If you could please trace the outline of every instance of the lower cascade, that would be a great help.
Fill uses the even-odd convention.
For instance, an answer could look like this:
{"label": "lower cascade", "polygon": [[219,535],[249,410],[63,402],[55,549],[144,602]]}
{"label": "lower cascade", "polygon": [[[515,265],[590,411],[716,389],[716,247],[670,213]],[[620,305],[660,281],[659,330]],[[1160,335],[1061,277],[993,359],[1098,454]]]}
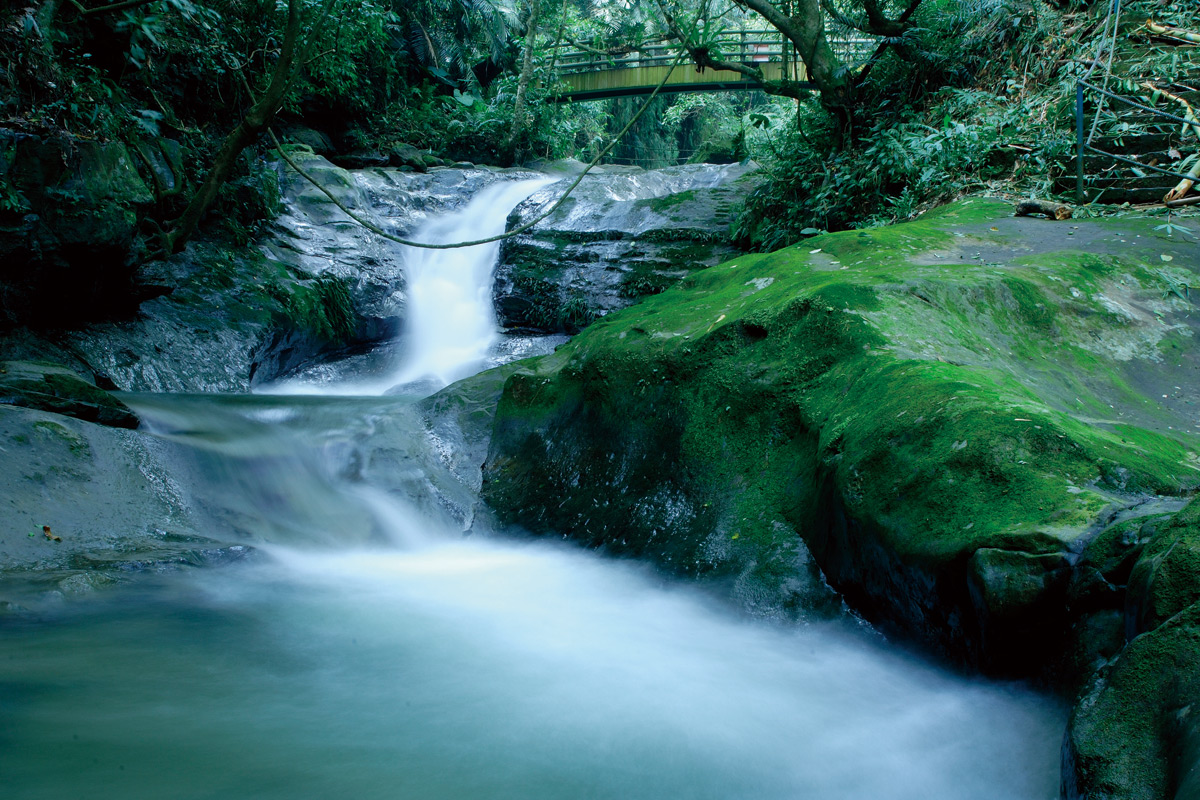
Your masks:
{"label": "lower cascade", "polygon": [[[803,623],[749,618],[699,586],[664,579],[649,567],[522,535],[476,513],[478,488],[452,467],[428,420],[431,393],[522,348],[503,348],[492,307],[490,278],[499,248],[490,245],[459,250],[408,252],[409,326],[382,358],[350,360],[275,385],[258,395],[123,395],[174,466],[175,490],[223,540],[237,537],[254,546],[196,551],[198,561],[220,560],[220,570],[158,569],[87,604],[69,604],[5,627],[0,638],[0,774],[8,798],[112,797],[599,798],[842,798],[1027,800],[1057,796],[1065,706],[1024,686],[956,675],[892,645],[865,625],[849,618]],[[457,213],[431,220],[421,234],[426,242],[446,242],[501,233],[510,210],[549,181],[497,181]]]}

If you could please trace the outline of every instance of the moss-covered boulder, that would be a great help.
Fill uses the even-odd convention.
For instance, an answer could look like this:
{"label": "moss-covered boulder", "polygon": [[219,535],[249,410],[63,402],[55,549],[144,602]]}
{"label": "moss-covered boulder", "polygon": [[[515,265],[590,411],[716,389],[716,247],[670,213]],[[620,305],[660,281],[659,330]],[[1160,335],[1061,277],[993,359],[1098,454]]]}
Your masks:
{"label": "moss-covered boulder", "polygon": [[47,363],[0,361],[0,405],[13,405],[53,412],[104,425],[123,428],[137,428],[139,421],[135,413],[114,396],[82,378],[64,367]]}
{"label": "moss-covered boulder", "polygon": [[1064,747],[1064,796],[1069,800],[1190,800],[1200,795],[1200,632],[1200,603],[1192,603],[1152,630],[1138,636],[1127,645],[1119,658],[1096,678],[1093,686],[1076,707]]}
{"label": "moss-covered boulder", "polygon": [[483,483],[484,496],[504,519],[618,552],[652,557],[675,571],[726,578],[774,607],[804,606],[811,599],[788,591],[812,559],[853,607],[874,621],[902,630],[962,660],[1004,673],[1034,674],[1060,662],[1075,620],[1069,599],[1079,554],[1119,511],[1137,515],[1148,497],[1186,495],[1199,483],[1195,420],[1198,322],[1188,289],[1200,271],[1197,245],[1156,230],[1153,218],[1059,223],[1011,218],[1009,205],[970,198],[907,225],[826,235],[772,254],[744,256],[689,276],[683,284],[598,321],[569,345],[510,376],[499,406]]}

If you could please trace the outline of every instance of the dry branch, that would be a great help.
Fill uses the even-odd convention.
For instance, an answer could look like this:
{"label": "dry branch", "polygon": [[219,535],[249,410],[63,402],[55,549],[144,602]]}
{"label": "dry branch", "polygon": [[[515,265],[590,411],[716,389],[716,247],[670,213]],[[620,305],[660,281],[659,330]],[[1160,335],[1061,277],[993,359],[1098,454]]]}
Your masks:
{"label": "dry branch", "polygon": [[[1152,104],[1159,96],[1169,99],[1181,106],[1183,110],[1181,115],[1188,121],[1193,131],[1200,137],[1200,119],[1197,115],[1195,109],[1188,100],[1164,89],[1159,88],[1148,82],[1142,82],[1139,87],[1150,91]],[[1182,199],[1189,192],[1200,177],[1200,161],[1197,162],[1188,173],[1189,178],[1180,181],[1164,198],[1164,202],[1168,203]]]}

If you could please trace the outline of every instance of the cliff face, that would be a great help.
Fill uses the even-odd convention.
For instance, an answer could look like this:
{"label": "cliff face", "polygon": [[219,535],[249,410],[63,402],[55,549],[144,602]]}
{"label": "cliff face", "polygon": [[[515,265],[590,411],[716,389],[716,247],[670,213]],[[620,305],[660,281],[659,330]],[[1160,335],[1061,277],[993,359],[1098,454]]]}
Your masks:
{"label": "cliff face", "polygon": [[[903,226],[827,235],[776,253],[741,257],[689,276],[682,285],[599,321],[560,351],[516,371],[504,384],[483,476],[483,495],[501,517],[538,533],[558,533],[613,552],[648,557],[673,571],[729,580],[747,603],[769,612],[819,610],[829,605],[813,576],[815,565],[856,611],[956,659],[997,674],[1043,677],[1064,686],[1078,686],[1144,630],[1175,642],[1190,622],[1164,623],[1195,598],[1186,592],[1166,611],[1142,602],[1143,560],[1163,548],[1157,531],[1200,482],[1196,452],[1200,321],[1189,289],[1200,271],[1200,246],[1157,230],[1153,219],[1053,222],[1012,218],[1000,202],[972,198]],[[1144,645],[1126,648],[1122,662],[1140,658]]]}

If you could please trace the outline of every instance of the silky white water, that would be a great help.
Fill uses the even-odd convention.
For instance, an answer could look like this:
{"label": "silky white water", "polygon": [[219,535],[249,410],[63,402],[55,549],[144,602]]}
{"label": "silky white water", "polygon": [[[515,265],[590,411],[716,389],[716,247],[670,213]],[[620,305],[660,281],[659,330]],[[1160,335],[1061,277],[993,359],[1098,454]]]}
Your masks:
{"label": "silky white water", "polygon": [[[146,396],[129,400],[180,465],[176,479],[217,539],[253,543],[257,555],[221,569],[143,571],[89,603],[65,604],[37,618],[5,621],[0,633],[0,795],[6,798],[411,798],[415,800],[610,798],[749,800],[1049,800],[1057,796],[1059,747],[1066,714],[1055,701],[1021,686],[951,675],[847,621],[800,625],[751,619],[693,586],[663,581],[646,566],[612,561],[564,545],[510,538],[502,531],[462,536],[473,497],[441,464],[413,397]],[[400,374],[449,376],[431,355],[417,353]]]}
{"label": "silky white water", "polygon": [[[316,383],[304,377],[281,381],[260,391],[282,394],[377,395],[407,384],[417,384],[421,390],[432,391],[480,370],[500,336],[492,299],[492,279],[500,248],[498,242],[451,249],[428,249],[397,245],[402,252],[408,300],[397,360],[376,374]],[[461,209],[430,220],[411,239],[432,244],[447,244],[485,239],[504,233],[508,213],[537,190],[556,180],[548,177],[531,180],[498,181],[482,189]]]}

